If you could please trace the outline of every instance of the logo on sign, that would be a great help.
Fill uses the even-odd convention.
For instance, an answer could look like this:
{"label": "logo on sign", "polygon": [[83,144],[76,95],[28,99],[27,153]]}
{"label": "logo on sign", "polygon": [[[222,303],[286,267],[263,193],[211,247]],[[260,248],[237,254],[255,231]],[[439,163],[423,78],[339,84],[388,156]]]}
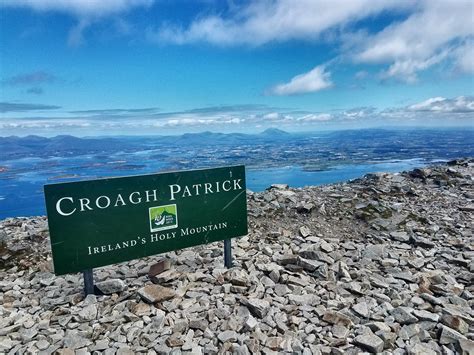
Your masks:
{"label": "logo on sign", "polygon": [[157,206],[149,208],[150,232],[156,232],[169,229],[176,228],[178,227],[178,223],[177,208],[176,204],[167,205]]}

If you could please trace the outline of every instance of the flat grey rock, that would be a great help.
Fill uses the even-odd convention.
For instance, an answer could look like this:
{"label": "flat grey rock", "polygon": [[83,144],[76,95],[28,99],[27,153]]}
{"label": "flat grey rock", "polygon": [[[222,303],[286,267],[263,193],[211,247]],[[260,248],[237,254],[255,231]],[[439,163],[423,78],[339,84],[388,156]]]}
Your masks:
{"label": "flat grey rock", "polygon": [[218,334],[217,337],[222,343],[228,342],[232,342],[232,343],[237,341],[238,335],[235,331],[228,330]]}
{"label": "flat grey rock", "polygon": [[355,344],[370,352],[375,353],[381,353],[384,347],[384,341],[377,336],[372,334],[366,334],[364,335],[360,335],[355,338],[354,341]]}
{"label": "flat grey rock", "polygon": [[139,295],[145,302],[153,303],[165,301],[175,297],[176,295],[175,291],[169,288],[158,285],[148,285],[138,290]]}
{"label": "flat grey rock", "polygon": [[120,279],[110,279],[104,281],[98,282],[95,284],[98,289],[104,294],[109,295],[114,293],[118,293],[123,292],[126,288],[127,287],[124,281]]}

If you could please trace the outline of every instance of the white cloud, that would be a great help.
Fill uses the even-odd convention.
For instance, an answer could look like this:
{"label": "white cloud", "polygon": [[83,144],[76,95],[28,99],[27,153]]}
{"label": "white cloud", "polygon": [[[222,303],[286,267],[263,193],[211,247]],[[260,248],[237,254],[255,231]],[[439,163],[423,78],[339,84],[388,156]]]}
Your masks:
{"label": "white cloud", "polygon": [[447,57],[449,51],[443,51],[443,52],[433,56],[426,59],[412,59],[396,60],[391,64],[387,70],[383,72],[381,76],[383,79],[394,78],[404,81],[408,83],[414,83],[418,81],[417,73],[427,69],[433,65],[439,63]]}
{"label": "white cloud", "polygon": [[325,67],[320,65],[314,68],[310,71],[306,73],[298,75],[294,77],[287,83],[279,84],[274,87],[270,90],[270,93],[276,95],[292,95],[309,93],[318,91],[332,87],[333,85],[330,78],[330,72],[325,71]]}
{"label": "white cloud", "polygon": [[326,113],[319,113],[315,114],[308,114],[297,118],[297,121],[308,122],[322,122],[331,120],[334,117],[330,114]]}
{"label": "white cloud", "polygon": [[342,112],[342,118],[344,119],[351,120],[355,120],[367,118],[373,116],[373,114],[377,111],[372,107],[364,107],[360,108],[355,108]]}
{"label": "white cloud", "polygon": [[132,130],[138,126],[145,128],[170,128],[203,127],[221,127],[229,125],[237,125],[244,122],[246,119],[235,117],[231,117],[222,119],[217,117],[207,118],[199,118],[200,116],[194,117],[181,117],[164,120],[145,120],[138,123],[134,120],[135,121],[127,123]]}
{"label": "white cloud", "polygon": [[[417,81],[417,73],[426,69],[452,56],[462,57],[454,60],[461,60],[461,68],[466,68],[464,57],[470,53],[472,57],[472,41],[465,43],[466,39],[474,35],[474,28],[472,24],[473,4],[470,0],[445,1],[441,0],[426,0],[418,2],[418,8],[404,20],[390,25],[374,35],[364,36],[354,43],[355,59],[360,62],[389,64],[389,68],[383,73],[383,77],[392,77],[409,82]],[[463,51],[458,50],[462,46],[469,46]]]}
{"label": "white cloud", "polygon": [[263,115],[263,119],[270,120],[276,120],[280,118],[281,117],[280,113],[276,112],[273,112]]}
{"label": "white cloud", "polygon": [[15,121],[9,120],[8,122],[4,122],[0,121],[0,128],[5,129],[56,129],[83,128],[92,126],[91,122],[88,122],[84,120],[74,120],[63,119],[59,120],[39,119],[33,120],[21,120]]}
{"label": "white cloud", "polygon": [[474,113],[474,97],[459,96],[459,97],[453,99],[449,99],[442,97],[438,97],[430,98],[426,100],[416,104],[409,106],[408,109],[412,111],[430,112],[439,113]]}
{"label": "white cloud", "polygon": [[329,3],[327,0],[261,0],[251,2],[247,5],[237,8],[230,16],[225,18],[215,15],[201,17],[193,22],[186,28],[171,26],[162,27],[157,30],[150,29],[149,38],[155,41],[165,41],[179,44],[197,42],[207,42],[219,45],[234,45],[239,44],[260,45],[275,41],[285,41],[293,39],[317,39],[325,31],[343,26],[356,21],[392,8],[403,8],[407,6],[404,2],[393,0],[380,0],[376,1],[366,0],[334,0]]}

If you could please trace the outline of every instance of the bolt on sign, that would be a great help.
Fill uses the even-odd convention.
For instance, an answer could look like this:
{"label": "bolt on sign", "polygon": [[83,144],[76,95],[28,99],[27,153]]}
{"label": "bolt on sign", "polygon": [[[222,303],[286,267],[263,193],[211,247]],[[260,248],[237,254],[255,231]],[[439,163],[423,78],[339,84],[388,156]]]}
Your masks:
{"label": "bolt on sign", "polygon": [[76,272],[188,247],[231,238],[247,234],[246,180],[244,165],[209,169],[93,180],[45,185],[44,188],[54,267],[56,275]]}

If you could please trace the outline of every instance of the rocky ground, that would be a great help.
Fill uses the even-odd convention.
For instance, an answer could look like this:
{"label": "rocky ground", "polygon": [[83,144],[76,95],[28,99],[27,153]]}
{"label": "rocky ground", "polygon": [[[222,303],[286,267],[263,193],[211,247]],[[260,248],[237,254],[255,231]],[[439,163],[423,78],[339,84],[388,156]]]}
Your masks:
{"label": "rocky ground", "polygon": [[295,189],[277,185],[264,193],[248,193],[249,235],[233,240],[234,268],[228,270],[223,267],[222,243],[216,243],[98,269],[95,274],[99,289],[107,295],[83,297],[82,278],[79,274],[55,277],[51,271],[47,225],[45,217],[8,219],[0,222],[0,352],[12,354],[36,353],[83,354],[131,354],[135,353],[162,354],[255,354],[259,353],[328,354],[382,353],[387,354],[474,354],[474,242],[473,233],[474,189],[473,178],[474,160],[461,160],[444,165],[398,174],[379,174],[343,184]]}

